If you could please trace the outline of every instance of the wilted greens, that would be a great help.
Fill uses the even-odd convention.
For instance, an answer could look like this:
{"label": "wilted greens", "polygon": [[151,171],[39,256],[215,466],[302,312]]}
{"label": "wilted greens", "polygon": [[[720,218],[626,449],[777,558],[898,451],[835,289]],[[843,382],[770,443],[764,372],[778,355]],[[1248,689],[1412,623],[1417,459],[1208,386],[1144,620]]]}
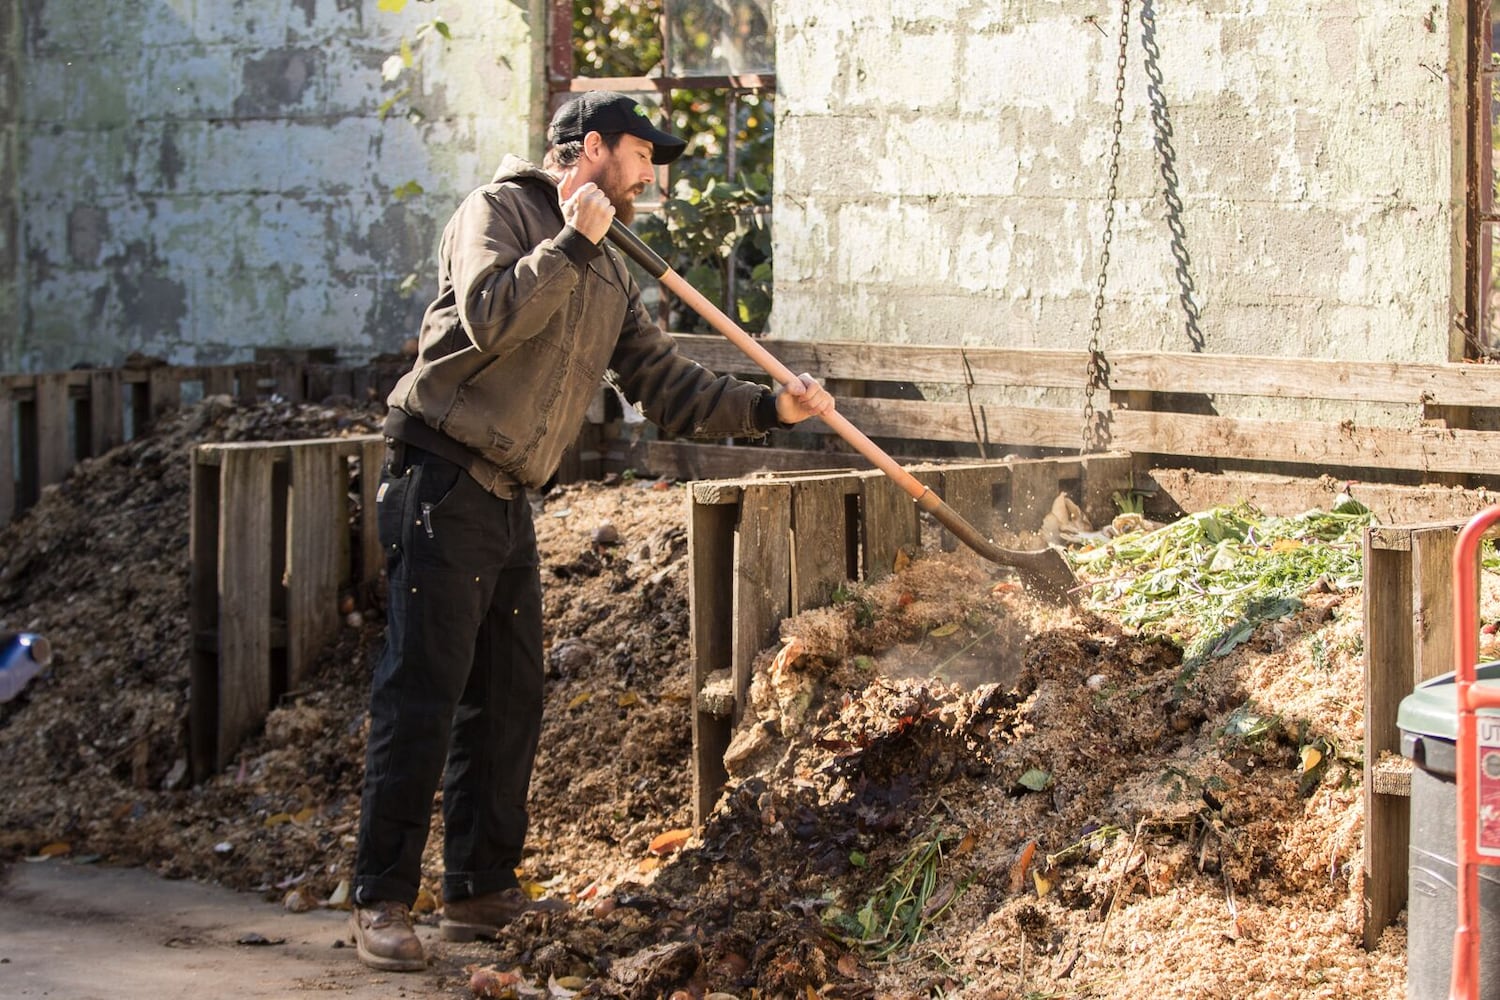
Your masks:
{"label": "wilted greens", "polygon": [[1102,609],[1119,614],[1123,623],[1176,640],[1183,646],[1185,671],[1192,672],[1208,656],[1222,656],[1250,637],[1257,625],[1287,616],[1302,607],[1301,597],[1316,584],[1337,591],[1360,585],[1362,578],[1361,548],[1364,529],[1374,523],[1370,510],[1356,501],[1346,499],[1329,511],[1314,510],[1292,517],[1266,516],[1247,502],[1200,512],[1163,527],[1120,535],[1093,549],[1068,554],[1092,579],[1089,598]]}

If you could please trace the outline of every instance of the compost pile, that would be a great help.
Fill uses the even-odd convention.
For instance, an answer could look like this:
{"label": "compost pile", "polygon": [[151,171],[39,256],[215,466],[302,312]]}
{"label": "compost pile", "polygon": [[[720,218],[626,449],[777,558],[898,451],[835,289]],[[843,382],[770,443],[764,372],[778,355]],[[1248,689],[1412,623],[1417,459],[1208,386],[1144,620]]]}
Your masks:
{"label": "compost pile", "polygon": [[[747,709],[725,757],[730,780],[713,813],[693,836],[691,657],[688,641],[686,501],[683,486],[629,476],[556,489],[534,501],[547,604],[548,704],[532,796],[533,838],[521,875],[529,889],[571,902],[569,911],[518,920],[495,943],[435,946],[430,973],[400,979],[404,996],[765,997],[1389,997],[1402,991],[1405,928],[1391,927],[1372,953],[1361,949],[1361,640],[1357,558],[1338,526],[1357,524],[1357,510],[1269,526],[1248,508],[1216,512],[1167,530],[1145,525],[1074,545],[1079,574],[1095,582],[1078,612],[1037,605],[1001,571],[963,552],[941,553],[936,528],[875,583],[846,586],[832,605],[784,621],[780,642],[760,655]],[[229,768],[198,786],[187,781],[189,449],[196,443],[369,433],[381,415],[355,406],[234,405],[217,397],[167,418],[146,436],[82,466],[0,535],[0,626],[45,632],[57,650],[53,667],[0,712],[0,861],[137,865],[261,893],[293,908],[346,905],[364,743],[366,686],[383,631],[379,592],[347,595],[345,627],[304,689],[288,693]],[[1189,567],[1215,564],[1226,574],[1251,562],[1246,552],[1286,559],[1235,588],[1257,599],[1204,601]],[[431,922],[441,873],[437,808],[418,911]]]}

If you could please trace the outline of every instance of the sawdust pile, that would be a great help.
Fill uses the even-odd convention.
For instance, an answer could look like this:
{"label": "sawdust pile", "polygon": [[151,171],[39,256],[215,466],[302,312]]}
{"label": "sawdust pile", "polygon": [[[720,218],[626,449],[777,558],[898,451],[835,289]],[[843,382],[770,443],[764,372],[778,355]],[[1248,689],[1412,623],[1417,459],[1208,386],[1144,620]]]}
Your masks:
{"label": "sawdust pile", "polygon": [[[559,488],[537,504],[547,606],[547,716],[532,794],[533,839],[524,879],[575,904],[569,912],[516,922],[493,944],[454,946],[435,954],[431,974],[401,981],[406,996],[471,997],[468,971],[508,973],[495,995],[543,995],[547,987],[590,997],[1097,997],[1389,997],[1402,993],[1405,928],[1391,927],[1373,953],[1361,949],[1361,642],[1358,593],[1309,594],[1297,615],[1271,624],[1185,681],[1178,647],[1125,631],[1101,608],[1074,615],[1040,607],[973,558],[928,552],[876,585],[851,587],[836,605],[783,622],[781,646],[765,651],[727,758],[730,784],[698,837],[664,836],[690,825],[692,792],[685,497],[679,485],[628,479]],[[58,650],[54,667],[0,712],[0,860],[41,857],[149,866],[165,875],[213,880],[300,905],[337,905],[350,869],[364,739],[364,691],[383,631],[377,594],[329,649],[305,690],[289,693],[227,772],[195,788],[183,781],[189,650],[187,611],[188,448],[197,441],[293,438],[368,432],[380,415],[346,407],[234,406],[215,399],[171,418],[147,437],[85,464],[0,537],[0,624],[44,631]],[[423,907],[432,907],[442,871],[432,838]]]}

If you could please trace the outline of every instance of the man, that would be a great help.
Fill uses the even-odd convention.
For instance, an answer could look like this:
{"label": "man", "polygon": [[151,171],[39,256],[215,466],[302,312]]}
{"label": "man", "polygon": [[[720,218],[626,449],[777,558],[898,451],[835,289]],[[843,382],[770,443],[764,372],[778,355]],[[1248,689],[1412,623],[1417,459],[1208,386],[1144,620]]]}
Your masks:
{"label": "man", "polygon": [[777,390],[713,374],[677,353],[674,342],[652,322],[620,254],[604,241],[613,218],[632,219],[635,199],[654,178],[653,167],[680,156],[686,142],[652,126],[645,110],[623,94],[590,91],[561,106],[551,122],[545,172],[513,156],[505,159],[493,182],[468,195],[445,228],[439,250],[439,288],[421,326],[416,362],[389,396],[389,459],[377,494],[380,536],[387,558],[389,592],[387,646],[372,680],[370,725],[355,870],[352,930],[360,959],[377,970],[408,971],[426,966],[408,911],[417,894],[433,799],[441,776],[445,835],[442,933],[450,941],[494,936],[504,924],[538,905],[521,892],[516,876],[527,826],[526,799],[540,729],[542,702],[542,608],[537,549],[526,492],[552,477],[606,371],[647,416],[674,434],[713,437],[758,435],[830,410],[834,401],[808,374]]}

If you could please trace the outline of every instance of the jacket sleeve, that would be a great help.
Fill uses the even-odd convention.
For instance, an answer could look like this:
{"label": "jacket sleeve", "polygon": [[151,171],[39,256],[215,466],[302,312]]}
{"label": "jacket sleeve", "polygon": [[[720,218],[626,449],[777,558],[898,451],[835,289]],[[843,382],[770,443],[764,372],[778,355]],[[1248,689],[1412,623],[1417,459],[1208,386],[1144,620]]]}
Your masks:
{"label": "jacket sleeve", "polygon": [[453,288],[462,326],[476,347],[487,353],[502,355],[540,332],[577,286],[581,269],[602,250],[570,226],[564,226],[556,236],[534,242],[528,238],[518,199],[525,194],[501,188],[484,188],[471,193],[459,207],[445,236]]}
{"label": "jacket sleeve", "polygon": [[778,424],[772,392],[765,386],[726,375],[719,376],[680,353],[674,340],[651,319],[632,280],[625,323],[610,363],[625,397],[641,405],[648,419],[673,435],[697,438],[734,437],[759,437]]}

